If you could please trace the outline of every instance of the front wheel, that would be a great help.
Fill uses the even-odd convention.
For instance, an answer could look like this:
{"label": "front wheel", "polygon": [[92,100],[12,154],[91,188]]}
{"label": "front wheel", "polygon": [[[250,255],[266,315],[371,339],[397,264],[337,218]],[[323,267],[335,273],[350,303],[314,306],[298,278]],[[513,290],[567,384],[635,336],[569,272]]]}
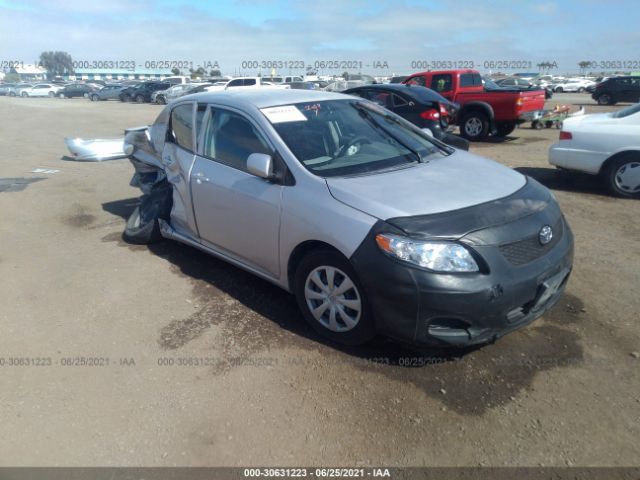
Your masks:
{"label": "front wheel", "polygon": [[136,103],[144,103],[145,100],[143,96],[141,95],[137,95],[135,98]]}
{"label": "front wheel", "polygon": [[51,92],[48,92],[48,96],[51,98],[52,98],[56,95],[55,94],[53,91],[49,91]]}
{"label": "front wheel", "polygon": [[326,250],[311,252],[301,261],[296,270],[294,283],[296,299],[305,319],[316,332],[333,341],[346,345],[357,345],[365,343],[375,336],[375,328],[373,318],[368,305],[365,293],[352,266],[347,259],[337,252]]}
{"label": "front wheel", "polygon": [[465,115],[460,128],[462,136],[471,141],[478,141],[486,138],[489,132],[489,119],[487,115],[481,112],[470,112]]}
{"label": "front wheel", "polygon": [[640,156],[630,155],[625,155],[611,163],[605,174],[605,180],[610,191],[617,196],[629,198],[640,198]]}
{"label": "front wheel", "polygon": [[93,94],[90,96],[90,100],[93,101],[98,101],[98,99],[99,99],[97,94]]}
{"label": "front wheel", "polygon": [[21,96],[23,97],[27,97],[29,96],[28,93],[24,92],[22,92]]}
{"label": "front wheel", "polygon": [[555,93],[563,93],[564,91],[563,87],[557,87],[555,91],[557,92]]}

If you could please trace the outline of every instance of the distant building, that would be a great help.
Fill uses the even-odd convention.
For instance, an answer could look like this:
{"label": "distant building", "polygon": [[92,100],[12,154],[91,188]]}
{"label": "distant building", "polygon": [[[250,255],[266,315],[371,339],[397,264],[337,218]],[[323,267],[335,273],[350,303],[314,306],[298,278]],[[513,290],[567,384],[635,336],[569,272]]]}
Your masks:
{"label": "distant building", "polygon": [[45,68],[32,64],[23,64],[23,65],[16,67],[10,69],[9,72],[19,75],[21,81],[40,81],[45,80],[47,75],[47,71]]}
{"label": "distant building", "polygon": [[103,70],[90,69],[86,70],[81,69],[77,69],[74,74],[62,76],[66,80],[139,80],[160,79],[174,75],[170,70],[139,70],[133,71],[121,69]]}

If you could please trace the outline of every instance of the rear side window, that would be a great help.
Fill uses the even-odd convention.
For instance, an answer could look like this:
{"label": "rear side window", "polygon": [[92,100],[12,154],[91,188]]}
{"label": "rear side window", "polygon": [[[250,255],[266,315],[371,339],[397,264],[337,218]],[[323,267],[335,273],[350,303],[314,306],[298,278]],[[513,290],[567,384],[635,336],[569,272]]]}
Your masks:
{"label": "rear side window", "polygon": [[193,140],[193,104],[183,104],[174,108],[171,114],[170,133],[170,141],[177,144],[183,148],[190,151],[194,151]]}
{"label": "rear side window", "polygon": [[256,85],[256,80],[254,79],[245,79],[243,84],[245,85],[243,86],[249,86]]}
{"label": "rear side window", "polygon": [[[465,73],[460,75],[460,87],[465,87],[478,86],[482,85],[482,79],[480,75],[476,73]],[[505,84],[514,85],[515,81],[512,79],[505,80]]]}
{"label": "rear side window", "polygon": [[474,83],[473,74],[466,73],[468,74],[461,74],[460,77],[460,87],[469,87],[474,85]]}
{"label": "rear side window", "polygon": [[438,92],[446,92],[451,90],[452,86],[452,74],[436,74],[438,75],[433,75],[430,88]]}

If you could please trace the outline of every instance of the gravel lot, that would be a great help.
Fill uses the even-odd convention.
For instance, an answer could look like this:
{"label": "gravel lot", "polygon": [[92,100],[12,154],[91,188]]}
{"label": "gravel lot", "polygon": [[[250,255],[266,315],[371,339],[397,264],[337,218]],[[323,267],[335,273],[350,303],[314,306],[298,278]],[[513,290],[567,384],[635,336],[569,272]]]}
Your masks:
{"label": "gravel lot", "polygon": [[[547,316],[493,344],[452,358],[421,354],[383,340],[365,348],[345,349],[325,344],[305,326],[292,297],[263,281],[186,246],[167,242],[149,248],[124,244],[120,234],[140,192],[128,185],[133,170],[126,159],[95,164],[65,161],[64,136],[118,137],[124,128],[152,123],[161,107],[74,99],[0,98],[2,169],[0,183],[0,264],[2,308],[0,312],[0,412],[2,465],[138,465],[151,466],[338,465],[439,466],[468,465],[637,465],[640,460],[640,328],[637,321],[640,308],[640,201],[611,198],[594,177],[559,174],[547,164],[547,151],[559,131],[520,128],[504,141],[473,144],[471,150],[533,176],[554,190],[576,235],[575,269],[564,297]],[[558,94],[548,103],[586,104],[588,113],[619,108],[598,107],[588,95]],[[76,357],[98,358],[99,366],[69,366]],[[55,173],[31,173],[36,168],[60,170]]]}

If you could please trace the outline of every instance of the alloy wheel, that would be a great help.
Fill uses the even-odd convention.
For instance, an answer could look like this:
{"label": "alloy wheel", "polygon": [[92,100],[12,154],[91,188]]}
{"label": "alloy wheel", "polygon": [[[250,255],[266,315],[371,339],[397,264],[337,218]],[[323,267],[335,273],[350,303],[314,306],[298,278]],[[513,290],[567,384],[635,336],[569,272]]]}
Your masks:
{"label": "alloy wheel", "polygon": [[467,135],[474,137],[480,134],[482,130],[483,126],[482,122],[479,118],[475,117],[471,117],[465,124],[464,128]]}

